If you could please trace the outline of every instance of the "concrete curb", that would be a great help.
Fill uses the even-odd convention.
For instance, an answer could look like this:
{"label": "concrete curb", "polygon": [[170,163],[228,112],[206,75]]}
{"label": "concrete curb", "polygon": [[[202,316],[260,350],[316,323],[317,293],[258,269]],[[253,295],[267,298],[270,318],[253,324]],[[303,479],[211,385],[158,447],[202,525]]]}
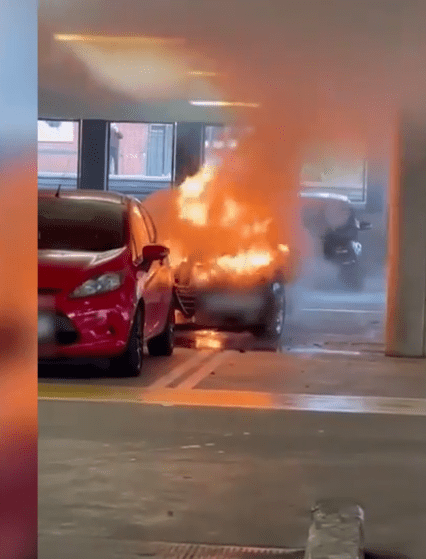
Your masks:
{"label": "concrete curb", "polygon": [[312,510],[312,522],[309,533],[305,555],[305,559],[364,559],[364,540],[363,533],[364,513],[361,507],[355,503],[332,501],[320,501]]}

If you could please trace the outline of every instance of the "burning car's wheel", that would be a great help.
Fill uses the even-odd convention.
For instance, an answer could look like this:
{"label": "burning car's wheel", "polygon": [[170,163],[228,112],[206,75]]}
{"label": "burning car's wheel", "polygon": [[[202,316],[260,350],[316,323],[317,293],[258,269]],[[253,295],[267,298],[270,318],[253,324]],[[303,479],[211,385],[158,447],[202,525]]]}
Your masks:
{"label": "burning car's wheel", "polygon": [[269,303],[264,322],[251,328],[251,332],[257,337],[261,337],[271,340],[278,340],[282,335],[284,327],[286,306],[284,286],[282,284],[274,283],[272,287],[272,293],[269,299]]}
{"label": "burning car's wheel", "polygon": [[127,348],[124,354],[111,360],[111,368],[117,376],[130,377],[134,377],[139,375],[141,371],[143,360],[143,326],[144,322],[142,310],[140,308],[136,314],[131,331]]}
{"label": "burning car's wheel", "polygon": [[170,308],[168,317],[165,329],[162,334],[153,338],[149,340],[147,344],[150,355],[155,356],[171,356],[173,352],[174,348],[174,333],[175,315],[174,308],[173,304]]}

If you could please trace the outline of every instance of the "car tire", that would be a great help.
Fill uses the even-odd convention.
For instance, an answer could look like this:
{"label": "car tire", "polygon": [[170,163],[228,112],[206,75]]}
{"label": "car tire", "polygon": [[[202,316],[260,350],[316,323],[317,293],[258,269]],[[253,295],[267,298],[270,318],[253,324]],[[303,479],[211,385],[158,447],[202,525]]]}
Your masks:
{"label": "car tire", "polygon": [[267,331],[267,326],[264,324],[257,324],[259,325],[255,325],[250,328],[250,332],[254,337],[258,338],[262,338],[266,337]]}
{"label": "car tire", "polygon": [[174,336],[175,316],[175,312],[173,304],[170,308],[165,328],[163,333],[149,340],[147,344],[149,353],[152,356],[170,356],[173,354],[174,346]]}
{"label": "car tire", "polygon": [[126,351],[121,355],[112,359],[110,363],[112,371],[118,376],[123,377],[138,377],[141,372],[143,361],[143,353],[144,335],[143,331],[144,327],[143,313],[141,309],[138,309],[135,316],[131,330]]}
{"label": "car tire", "polygon": [[251,329],[253,335],[258,338],[264,338],[271,341],[275,341],[281,338],[284,328],[286,309],[286,304],[284,288],[282,287],[280,295],[272,300],[270,306],[272,310],[269,314],[268,318],[264,323],[253,326]]}

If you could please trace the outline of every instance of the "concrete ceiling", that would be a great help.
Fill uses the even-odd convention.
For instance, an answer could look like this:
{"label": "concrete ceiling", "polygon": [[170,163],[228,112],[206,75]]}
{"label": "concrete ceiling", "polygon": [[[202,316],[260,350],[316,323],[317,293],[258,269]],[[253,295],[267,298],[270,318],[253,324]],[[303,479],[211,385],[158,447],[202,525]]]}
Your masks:
{"label": "concrete ceiling", "polygon": [[[187,100],[191,96],[259,102],[273,106],[275,111],[283,110],[286,103],[299,103],[300,107],[309,107],[319,96],[337,104],[360,105],[373,112],[379,107],[401,103],[402,99],[422,104],[426,91],[426,81],[423,71],[426,60],[424,21],[426,14],[425,6],[421,2],[386,0],[223,0],[119,0],[39,0],[39,60],[40,114],[44,116],[107,116],[110,111],[114,118],[154,120],[203,120],[208,122],[251,117],[242,110],[230,112],[192,107]],[[193,70],[214,70],[222,75],[217,78],[193,78],[166,84],[159,94],[129,85],[111,85],[82,53],[59,44],[52,39],[54,33],[73,33],[183,38],[187,43],[181,48],[156,51],[181,69],[185,65]],[[119,56],[111,57],[111,66],[117,71]]]}

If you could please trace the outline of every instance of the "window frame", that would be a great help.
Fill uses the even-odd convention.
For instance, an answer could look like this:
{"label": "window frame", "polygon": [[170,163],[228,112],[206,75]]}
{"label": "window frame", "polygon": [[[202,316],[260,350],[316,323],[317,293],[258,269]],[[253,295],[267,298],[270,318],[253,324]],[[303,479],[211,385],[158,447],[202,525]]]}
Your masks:
{"label": "window frame", "polygon": [[[141,263],[143,258],[143,249],[147,244],[151,244],[149,232],[146,226],[145,220],[142,213],[139,209],[137,200],[132,199],[129,203],[129,218],[130,234],[132,241],[132,258],[133,262],[137,265]],[[139,247],[136,233],[135,235],[138,222],[142,227],[145,237],[148,242],[142,243]]]}
{"label": "window frame", "polygon": [[[111,174],[108,168],[107,187],[109,191],[109,183],[111,179],[114,181],[118,180],[131,181],[168,181],[172,182],[174,171],[173,167],[175,135],[175,131],[176,123],[168,121],[164,122],[134,121],[123,120],[115,121],[108,121],[109,125],[109,134],[111,135],[112,126],[122,124],[143,125],[147,127],[146,146],[146,167],[145,174],[142,173],[143,165],[140,174],[135,173],[129,175],[121,173],[122,167],[120,156],[120,146],[117,155],[118,161],[118,169],[121,171],[117,174]],[[163,147],[163,156],[162,167],[163,171],[168,167],[170,171],[166,175],[148,175],[148,165],[150,146],[151,130],[156,126],[164,128]],[[111,151],[109,146],[108,151],[108,167],[111,159]],[[141,159],[141,166],[143,164],[142,157]],[[169,154],[168,146],[171,149]]]}
{"label": "window frame", "polygon": [[[67,118],[63,119],[55,118],[48,118],[38,117],[37,122],[70,122],[77,125],[76,127],[77,149],[77,164],[75,176],[76,183],[75,186],[70,187],[70,189],[77,189],[79,188],[81,173],[81,143],[82,121],[81,119],[75,119]],[[74,180],[74,172],[57,172],[45,171],[40,173],[38,168],[37,170],[37,179],[39,180],[40,175],[61,181],[61,179],[68,178]],[[44,142],[40,142],[37,137],[37,160],[39,153],[39,144]],[[72,175],[72,177],[65,177],[65,174]]]}

